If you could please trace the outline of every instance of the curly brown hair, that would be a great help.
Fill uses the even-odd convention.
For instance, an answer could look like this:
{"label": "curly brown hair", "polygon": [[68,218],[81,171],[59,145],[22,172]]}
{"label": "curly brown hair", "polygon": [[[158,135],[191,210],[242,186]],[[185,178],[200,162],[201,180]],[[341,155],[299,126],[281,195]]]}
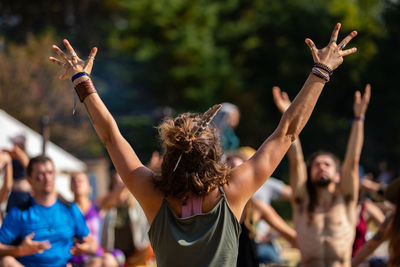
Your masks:
{"label": "curly brown hair", "polygon": [[[199,196],[203,196],[215,189],[217,186],[226,184],[228,181],[229,168],[225,163],[221,162],[223,151],[215,128],[209,125],[203,130],[196,133],[197,125],[201,118],[200,114],[192,113],[184,113],[174,119],[168,118],[158,127],[158,130],[166,152],[164,156],[161,168],[161,175],[154,175],[154,183],[165,195],[169,195],[185,202],[189,193]],[[174,170],[175,166],[180,158],[181,157],[178,167]]]}

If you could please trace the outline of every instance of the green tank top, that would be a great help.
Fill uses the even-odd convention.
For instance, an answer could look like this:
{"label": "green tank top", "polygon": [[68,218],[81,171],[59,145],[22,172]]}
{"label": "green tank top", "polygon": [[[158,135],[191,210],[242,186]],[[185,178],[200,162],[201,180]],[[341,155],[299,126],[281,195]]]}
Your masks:
{"label": "green tank top", "polygon": [[179,218],[174,214],[164,197],[161,207],[153,221],[149,231],[149,238],[156,257],[157,267],[202,266],[230,266],[236,266],[240,230],[240,225],[230,208],[228,204],[222,187],[220,187],[222,198],[212,210],[206,213],[196,215],[186,218]]}

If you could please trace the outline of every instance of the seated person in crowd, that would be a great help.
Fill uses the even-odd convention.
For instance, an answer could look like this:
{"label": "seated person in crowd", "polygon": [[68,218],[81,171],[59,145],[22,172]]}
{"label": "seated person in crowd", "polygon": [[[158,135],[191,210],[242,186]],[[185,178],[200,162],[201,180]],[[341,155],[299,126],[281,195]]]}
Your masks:
{"label": "seated person in crowd", "polygon": [[263,218],[263,213],[256,213],[256,220],[260,222],[257,223],[257,233],[256,240],[259,260],[261,263],[278,262],[284,262],[285,260],[280,257],[279,247],[277,247],[275,239],[277,236],[271,230],[271,226],[289,242],[295,247],[297,247],[296,240],[296,232],[290,227],[286,223],[275,211],[271,206],[271,201],[273,201],[281,199],[290,200],[291,196],[291,188],[280,180],[270,177],[258,191],[254,195],[252,199],[256,207],[260,210],[266,211],[270,210],[270,213],[276,213],[271,217],[275,219],[270,222],[267,220],[259,220],[259,218]]}
{"label": "seated person in crowd", "polygon": [[[251,199],[252,203],[252,220],[255,226],[255,237],[254,239],[256,243],[258,259],[260,263],[283,262],[285,261],[280,255],[275,238],[277,237],[276,232],[280,234],[291,244],[295,247],[297,247],[295,239],[296,235],[295,231],[278,215],[271,205],[271,201],[280,200],[278,199],[290,200],[292,193],[291,188],[280,180],[273,177],[270,177],[256,192]],[[238,156],[242,162],[253,156],[256,151],[250,147],[247,146],[238,148]],[[240,160],[231,156],[228,158],[230,162]],[[271,231],[271,226],[276,231]]]}
{"label": "seated person in crowd", "polygon": [[[248,202],[243,213],[241,222],[242,232],[239,241],[239,252],[237,266],[257,266],[261,263],[283,262],[284,261],[280,256],[278,251],[273,247],[272,238],[266,239],[270,236],[270,226],[285,238],[291,244],[297,248],[296,237],[296,233],[279,215],[270,205],[271,199],[275,200],[281,197],[290,198],[292,189],[276,178],[270,177]],[[254,149],[247,147],[243,147],[234,153],[228,153],[227,158],[228,165],[232,168],[238,166],[254,154]],[[264,245],[268,246],[267,249]]]}
{"label": "seated person in crowd", "polygon": [[67,203],[57,198],[55,187],[55,170],[53,162],[50,158],[43,156],[39,156],[30,160],[27,169],[27,179],[32,188],[32,198],[22,206],[12,208],[5,218],[0,229],[0,266],[65,266],[73,254],[95,254],[97,250],[97,245],[91,236],[87,227],[83,216],[76,204],[72,203]]}
{"label": "seated person in crowd", "polygon": [[359,197],[357,208],[358,216],[358,222],[356,228],[356,234],[353,246],[352,256],[354,256],[356,253],[363,245],[366,241],[366,237],[368,230],[368,226],[370,222],[374,223],[377,226],[381,225],[385,218],[385,216],[381,209],[372,201],[368,197],[368,191],[362,185],[364,180],[368,179],[367,175],[361,178],[360,184]]}
{"label": "seated person in crowd", "polygon": [[400,179],[397,178],[388,186],[385,192],[385,198],[395,206],[395,211],[391,213],[387,216],[385,220],[380,226],[376,234],[359,249],[355,255],[352,260],[352,267],[360,266],[384,241],[389,240],[389,255],[387,264],[383,263],[379,266],[384,266],[395,267],[400,266],[400,209],[399,211],[400,203]]}
{"label": "seated person in crowd", "polygon": [[126,258],[125,266],[137,266],[149,264],[154,260],[154,254],[147,234],[149,226],[144,213],[141,207],[133,195],[127,189],[118,173],[115,173],[112,177],[110,183],[110,192],[107,196],[97,199],[101,209],[105,211],[104,225],[102,235],[101,243],[103,248],[107,251],[121,250],[124,254]]}
{"label": "seated person in crowd", "polygon": [[[100,214],[100,208],[98,204],[90,199],[92,188],[90,184],[88,175],[82,171],[71,175],[71,190],[74,195],[74,201],[84,216],[87,225],[92,236],[98,247],[94,255],[80,254],[75,256],[69,261],[75,266],[84,266],[88,262],[92,262],[92,266],[102,266],[113,267],[124,263],[122,262],[117,262],[117,259],[110,253],[104,253],[100,245],[102,227],[103,225],[103,219]],[[104,199],[109,199],[109,195],[108,197]]]}

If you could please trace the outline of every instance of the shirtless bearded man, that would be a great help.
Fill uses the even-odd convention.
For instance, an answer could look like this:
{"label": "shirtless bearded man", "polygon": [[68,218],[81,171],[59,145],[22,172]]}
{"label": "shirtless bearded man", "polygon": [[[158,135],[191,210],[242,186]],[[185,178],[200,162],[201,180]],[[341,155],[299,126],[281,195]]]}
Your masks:
{"label": "shirtless bearded man", "polygon": [[[300,142],[297,138],[287,153],[290,166],[290,182],[293,192],[292,204],[295,228],[297,232],[297,241],[301,254],[301,266],[324,267],[351,266],[351,255],[357,221],[358,178],[359,160],[362,148],[365,113],[370,99],[370,86],[366,85],[363,97],[358,90],[355,95],[354,106],[354,118],[342,168],[338,159],[331,153],[321,151],[313,154],[306,164],[304,160]],[[291,104],[286,92],[281,92],[278,87],[273,87],[274,102],[282,113]]]}

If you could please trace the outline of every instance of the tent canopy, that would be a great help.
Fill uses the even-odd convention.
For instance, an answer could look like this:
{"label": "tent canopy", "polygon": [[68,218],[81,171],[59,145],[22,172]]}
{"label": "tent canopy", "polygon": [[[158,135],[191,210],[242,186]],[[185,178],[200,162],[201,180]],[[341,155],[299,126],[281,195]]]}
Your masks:
{"label": "tent canopy", "polygon": [[[11,138],[12,138],[18,135],[23,135],[26,139],[26,144],[25,148],[28,155],[32,157],[42,154],[42,136],[6,113],[6,112],[0,109],[0,149],[7,148],[11,148],[12,146]],[[53,143],[49,141],[46,144],[46,155],[52,159],[55,165],[57,172],[71,172],[84,171],[86,167],[85,163],[67,152]]]}

